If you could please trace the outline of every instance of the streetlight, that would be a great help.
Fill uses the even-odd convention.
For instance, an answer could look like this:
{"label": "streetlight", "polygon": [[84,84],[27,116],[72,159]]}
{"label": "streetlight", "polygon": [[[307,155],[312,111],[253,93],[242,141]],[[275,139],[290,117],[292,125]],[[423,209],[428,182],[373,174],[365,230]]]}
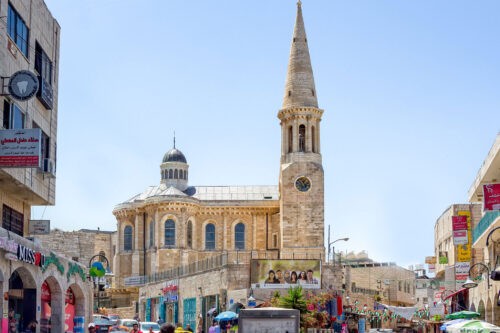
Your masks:
{"label": "streetlight", "polygon": [[[94,288],[97,283],[97,310],[99,310],[100,302],[100,278],[107,276],[113,276],[110,269],[109,260],[102,254],[97,254],[90,258],[89,263],[89,276],[93,279],[94,283]],[[103,262],[106,266],[104,268]]]}
{"label": "streetlight", "polygon": [[473,288],[478,286],[478,283],[475,281],[479,281],[481,280],[484,273],[486,273],[487,279],[487,286],[489,290],[491,286],[490,283],[490,270],[488,266],[483,263],[479,262],[471,266],[469,270],[469,275],[466,281],[462,286],[468,289]]}
{"label": "streetlight", "polygon": [[328,257],[330,257],[330,253],[333,253],[332,258],[332,264],[336,263],[335,262],[335,254],[333,245],[332,247],[332,251],[330,251],[330,246],[336,242],[341,241],[347,241],[350,239],[347,237],[345,238],[340,238],[333,241],[328,244]]}

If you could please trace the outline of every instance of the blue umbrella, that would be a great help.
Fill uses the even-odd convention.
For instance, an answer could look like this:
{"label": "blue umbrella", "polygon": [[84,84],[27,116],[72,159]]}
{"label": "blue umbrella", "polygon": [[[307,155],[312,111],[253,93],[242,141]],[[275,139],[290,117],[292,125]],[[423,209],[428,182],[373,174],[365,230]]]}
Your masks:
{"label": "blue umbrella", "polygon": [[215,318],[217,321],[232,320],[236,318],[237,318],[237,314],[235,312],[231,311],[224,311],[217,315]]}

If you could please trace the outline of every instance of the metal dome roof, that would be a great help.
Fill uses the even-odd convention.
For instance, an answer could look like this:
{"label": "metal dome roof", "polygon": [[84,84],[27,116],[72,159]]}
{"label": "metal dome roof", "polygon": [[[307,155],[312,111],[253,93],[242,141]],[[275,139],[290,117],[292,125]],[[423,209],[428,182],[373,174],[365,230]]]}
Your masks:
{"label": "metal dome roof", "polygon": [[165,154],[163,158],[163,162],[178,162],[187,163],[186,159],[183,153],[179,150],[175,148],[172,148]]}

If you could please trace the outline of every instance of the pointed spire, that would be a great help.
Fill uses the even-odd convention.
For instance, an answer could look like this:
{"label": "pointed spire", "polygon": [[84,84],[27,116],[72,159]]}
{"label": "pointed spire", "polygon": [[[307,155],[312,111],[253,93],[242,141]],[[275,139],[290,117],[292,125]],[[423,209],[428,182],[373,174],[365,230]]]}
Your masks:
{"label": "pointed spire", "polygon": [[174,132],[173,141],[173,147],[175,150],[176,146],[175,131]]}
{"label": "pointed spire", "polygon": [[317,99],[312,68],[311,64],[304,23],[302,15],[301,1],[297,1],[297,13],[291,48],[290,52],[283,104],[283,109],[293,107],[318,107]]}

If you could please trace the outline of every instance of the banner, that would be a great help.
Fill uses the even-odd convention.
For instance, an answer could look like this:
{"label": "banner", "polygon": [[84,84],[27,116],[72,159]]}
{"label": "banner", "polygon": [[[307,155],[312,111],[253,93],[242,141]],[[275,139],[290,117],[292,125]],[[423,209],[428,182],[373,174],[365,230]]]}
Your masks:
{"label": "banner", "polygon": [[471,221],[471,215],[470,211],[458,211],[458,216],[466,216],[467,218],[467,236],[468,240],[467,244],[465,244],[457,245],[456,250],[456,261],[459,262],[470,262],[471,260],[471,246],[472,242]]}
{"label": "banner", "polygon": [[274,260],[258,259],[251,261],[251,284],[252,288],[288,288],[295,285],[299,285],[305,289],[321,289],[321,260]]}
{"label": "banner", "polygon": [[461,286],[467,279],[469,275],[470,266],[470,262],[457,262],[455,265],[455,279],[457,286],[457,290],[461,288]]}
{"label": "banner", "polygon": [[497,184],[487,184],[483,185],[483,191],[484,203],[483,210],[485,211],[500,210],[500,183],[495,183]]}
{"label": "banner", "polygon": [[456,230],[454,231],[453,232],[453,244],[455,245],[468,244],[468,234],[467,230]]}

